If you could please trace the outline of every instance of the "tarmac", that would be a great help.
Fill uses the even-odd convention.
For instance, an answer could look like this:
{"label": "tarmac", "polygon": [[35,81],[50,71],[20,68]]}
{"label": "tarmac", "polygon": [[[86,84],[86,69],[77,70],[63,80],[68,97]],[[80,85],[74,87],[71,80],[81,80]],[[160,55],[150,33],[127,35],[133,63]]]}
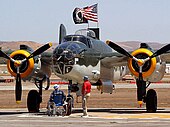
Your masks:
{"label": "tarmac", "polygon": [[158,113],[145,113],[145,109],[93,109],[89,109],[89,117],[83,118],[85,117],[81,117],[82,113],[81,114],[81,109],[74,109],[72,114],[69,116],[63,116],[65,117],[59,116],[48,116],[46,113],[46,109],[41,109],[40,113],[27,113],[27,110],[23,108],[24,109],[1,109],[0,112],[0,127],[81,127],[88,127],[92,126],[99,127],[137,127],[135,126],[142,127],[152,127],[169,126],[170,122],[170,109],[158,109]]}
{"label": "tarmac", "polygon": [[[145,108],[88,108],[88,112],[89,116],[85,118],[83,117],[82,116],[82,109],[80,108],[75,108],[73,109],[73,113],[69,116],[48,116],[46,112],[47,111],[45,108],[41,108],[39,113],[28,113],[27,109],[25,108],[1,108],[0,111],[0,127],[81,127],[88,127],[92,126],[99,127],[138,127],[165,127],[170,125],[170,107],[162,108],[163,107],[158,107],[157,113],[146,113],[146,112]],[[121,89],[126,88],[136,88],[136,85],[132,83],[115,83],[115,88]],[[165,88],[169,89],[170,87],[170,83],[154,83],[148,88]],[[0,90],[13,90],[15,89],[14,82],[12,83],[4,84],[0,84]],[[37,88],[32,84],[30,85],[31,84],[24,81],[23,90],[28,90]],[[63,85],[62,84],[61,89],[67,89],[67,85]],[[53,89],[51,85],[50,90],[52,90]],[[169,100],[168,97],[167,100]]]}

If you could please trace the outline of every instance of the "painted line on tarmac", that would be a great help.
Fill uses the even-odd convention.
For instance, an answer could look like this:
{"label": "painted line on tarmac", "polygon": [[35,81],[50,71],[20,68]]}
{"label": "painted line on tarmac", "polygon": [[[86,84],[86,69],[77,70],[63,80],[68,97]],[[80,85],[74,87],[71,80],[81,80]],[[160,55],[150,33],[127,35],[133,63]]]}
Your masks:
{"label": "painted line on tarmac", "polygon": [[107,115],[99,116],[99,118],[114,119],[170,119],[170,114],[168,113],[169,114],[161,113],[157,113],[149,114],[146,113],[142,114],[129,114],[131,115],[127,114],[119,114]]}
{"label": "painted line on tarmac", "polygon": [[[92,119],[90,118],[108,119],[119,119],[117,120],[126,119],[143,119],[147,120],[156,119],[161,119],[170,120],[170,113],[149,113],[133,114],[119,114],[113,113],[115,114],[98,113],[89,113],[89,117],[87,117],[88,120],[88,118]],[[17,115],[17,117],[24,118],[24,117],[27,118],[31,118],[46,117],[50,118],[48,115],[44,115],[28,114],[19,114],[21,115]],[[67,116],[61,117],[63,116],[57,116],[51,117],[51,118],[80,118],[85,119],[87,118],[80,117],[83,115],[80,113],[74,113],[76,114],[72,114],[71,116]]]}
{"label": "painted line on tarmac", "polygon": [[54,119],[49,120],[49,118],[46,122],[46,120],[38,120],[36,119],[32,120],[28,119],[26,120],[0,120],[0,122],[22,122],[27,121],[27,122],[31,121],[31,123],[38,123],[36,122],[45,123],[64,123],[62,122],[67,123],[105,123],[105,121],[96,121],[98,120],[94,121],[96,120],[90,121],[92,120],[84,121],[78,121],[74,120],[60,121],[56,121],[56,118],[54,122]]}
{"label": "painted line on tarmac", "polygon": [[44,116],[36,115],[24,114],[22,115],[16,116],[19,117],[24,117],[22,118],[28,117],[33,118],[36,117],[34,118],[38,117],[42,117]]}
{"label": "painted line on tarmac", "polygon": [[[147,113],[131,114],[123,114],[111,113],[113,114],[109,113],[95,113],[89,112],[89,117],[87,118],[94,118],[109,119],[149,119],[147,120],[152,119],[165,119],[169,120],[168,119],[170,120],[170,113]],[[80,118],[82,114],[83,113],[76,113],[74,114],[70,114],[72,115],[68,117],[72,118]]]}

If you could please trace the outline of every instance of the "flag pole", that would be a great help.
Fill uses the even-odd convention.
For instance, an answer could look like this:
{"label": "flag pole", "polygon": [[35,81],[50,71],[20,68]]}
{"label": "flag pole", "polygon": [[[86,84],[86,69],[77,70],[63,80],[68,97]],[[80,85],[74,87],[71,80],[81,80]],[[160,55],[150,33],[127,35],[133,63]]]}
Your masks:
{"label": "flag pole", "polygon": [[97,4],[97,28],[99,28],[99,24],[98,15],[98,2]]}

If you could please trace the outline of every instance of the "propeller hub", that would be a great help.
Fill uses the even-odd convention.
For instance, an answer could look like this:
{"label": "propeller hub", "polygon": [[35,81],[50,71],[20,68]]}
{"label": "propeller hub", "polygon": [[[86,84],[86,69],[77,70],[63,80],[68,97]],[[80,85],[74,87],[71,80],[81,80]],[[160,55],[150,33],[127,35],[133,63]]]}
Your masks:
{"label": "propeller hub", "polygon": [[26,77],[30,74],[31,74],[31,73],[34,68],[34,60],[35,59],[31,58],[30,59],[25,61],[24,59],[25,59],[30,56],[30,53],[24,50],[17,50],[15,51],[9,56],[14,60],[10,61],[12,60],[8,60],[7,65],[8,70],[11,74],[12,75],[16,77],[17,73],[17,68],[19,68],[19,73],[21,74],[21,78],[25,78]]}
{"label": "propeller hub", "polygon": [[[138,49],[134,51],[133,51],[131,55],[134,57],[133,60],[131,57],[128,61],[128,67],[130,71],[134,76],[139,77],[139,72],[142,72],[142,77],[145,78],[146,78],[151,75],[154,71],[156,67],[156,59],[155,57],[151,59],[148,58],[153,54],[153,52],[147,49],[143,48],[140,48]],[[135,57],[137,59],[134,59]]]}
{"label": "propeller hub", "polygon": [[137,64],[138,62],[138,66],[143,66],[144,65],[144,61],[142,59],[138,59]]}
{"label": "propeller hub", "polygon": [[14,64],[17,68],[18,67],[21,65],[21,60],[15,60]]}

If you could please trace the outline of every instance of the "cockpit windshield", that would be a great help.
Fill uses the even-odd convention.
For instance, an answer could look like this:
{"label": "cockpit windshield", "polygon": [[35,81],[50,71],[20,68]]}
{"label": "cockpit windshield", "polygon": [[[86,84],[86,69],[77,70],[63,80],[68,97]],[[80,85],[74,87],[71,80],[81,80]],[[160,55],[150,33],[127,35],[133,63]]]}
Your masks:
{"label": "cockpit windshield", "polygon": [[67,42],[72,41],[70,42],[74,41],[77,42],[81,42],[86,45],[86,46],[91,47],[91,43],[89,39],[86,37],[82,35],[68,35],[64,37],[63,42]]}
{"label": "cockpit windshield", "polygon": [[74,35],[67,35],[69,36],[65,36],[63,40],[63,42],[73,41],[77,41],[81,42],[86,43],[86,38],[84,36]]}

